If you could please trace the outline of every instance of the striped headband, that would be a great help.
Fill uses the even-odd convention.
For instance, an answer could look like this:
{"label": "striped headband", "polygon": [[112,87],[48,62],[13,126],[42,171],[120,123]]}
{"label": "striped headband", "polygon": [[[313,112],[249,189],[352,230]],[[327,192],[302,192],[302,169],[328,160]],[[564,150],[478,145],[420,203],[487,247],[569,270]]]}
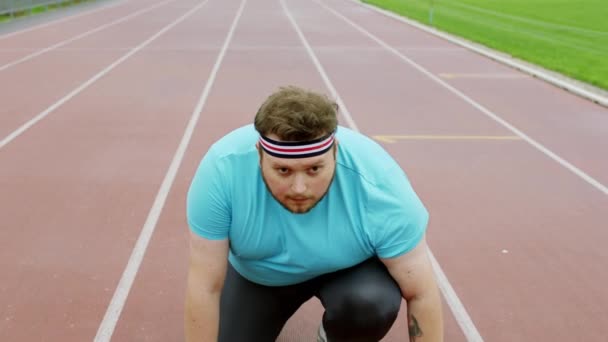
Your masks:
{"label": "striped headband", "polygon": [[307,158],[317,156],[322,154],[329,150],[333,146],[335,139],[335,130],[329,134],[323,137],[311,141],[293,142],[288,142],[276,141],[262,135],[260,135],[259,143],[265,152],[275,157],[282,158]]}

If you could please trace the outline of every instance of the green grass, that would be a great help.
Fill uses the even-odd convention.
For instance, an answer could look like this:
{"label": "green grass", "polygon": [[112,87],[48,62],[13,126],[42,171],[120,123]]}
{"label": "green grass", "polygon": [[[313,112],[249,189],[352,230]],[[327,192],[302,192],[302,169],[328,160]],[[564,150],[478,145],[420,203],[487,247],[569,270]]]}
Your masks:
{"label": "green grass", "polygon": [[[608,90],[608,0],[362,0],[367,3],[372,4],[448,32],[502,51],[519,58]],[[433,9],[432,24],[430,18],[431,8]]]}
{"label": "green grass", "polygon": [[38,6],[36,7],[35,7],[30,10],[30,14],[37,14],[42,13],[47,11],[49,9],[45,6]]}
{"label": "green grass", "polygon": [[54,10],[61,8],[68,7],[77,4],[90,1],[95,1],[93,0],[70,0],[65,2],[54,4],[50,4],[46,6],[43,5],[34,7],[30,9],[25,10],[13,13],[14,14],[6,14],[0,15],[0,24],[14,20],[14,19],[32,15],[34,15]]}

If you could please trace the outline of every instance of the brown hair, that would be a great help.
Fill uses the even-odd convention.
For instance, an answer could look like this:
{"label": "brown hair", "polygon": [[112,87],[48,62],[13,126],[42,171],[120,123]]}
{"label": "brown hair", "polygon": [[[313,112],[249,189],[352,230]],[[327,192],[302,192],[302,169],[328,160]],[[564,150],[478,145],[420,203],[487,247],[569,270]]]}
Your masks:
{"label": "brown hair", "polygon": [[293,86],[282,87],[266,99],[256,114],[254,122],[255,129],[262,135],[275,134],[283,141],[305,141],[314,139],[334,131],[337,126],[337,117],[338,105],[325,95]]}

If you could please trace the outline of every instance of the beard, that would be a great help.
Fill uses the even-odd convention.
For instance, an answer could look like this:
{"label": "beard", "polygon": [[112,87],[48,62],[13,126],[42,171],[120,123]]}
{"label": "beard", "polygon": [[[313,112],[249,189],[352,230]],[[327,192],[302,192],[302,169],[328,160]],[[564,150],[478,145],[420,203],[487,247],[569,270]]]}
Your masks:
{"label": "beard", "polygon": [[[315,201],[310,206],[301,208],[294,209],[290,207],[284,202],[275,196],[268,184],[264,175],[263,168],[260,167],[260,171],[262,178],[267,190],[276,201],[284,208],[290,212],[294,214],[304,214],[310,212],[320,201],[324,199],[328,192],[333,182],[335,177],[336,170],[334,167],[334,171],[325,191],[323,193],[319,198],[310,198]],[[286,199],[289,200],[289,198]]]}

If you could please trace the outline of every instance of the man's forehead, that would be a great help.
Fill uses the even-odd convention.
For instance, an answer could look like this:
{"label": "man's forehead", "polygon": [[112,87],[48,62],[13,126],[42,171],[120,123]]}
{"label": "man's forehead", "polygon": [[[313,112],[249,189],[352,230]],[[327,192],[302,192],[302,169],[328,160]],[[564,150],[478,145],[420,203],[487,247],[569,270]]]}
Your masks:
{"label": "man's forehead", "polygon": [[265,158],[268,157],[270,162],[274,165],[287,166],[295,167],[302,166],[310,166],[320,164],[326,161],[328,157],[326,156],[330,154],[328,150],[324,154],[317,156],[305,158],[282,158],[273,156],[265,153]]}
{"label": "man's forehead", "polygon": [[327,159],[325,156],[330,153],[325,152],[325,153],[321,155],[308,158],[282,158],[276,157],[266,154],[269,158],[271,163],[275,164],[286,165],[313,165],[323,163]]}
{"label": "man's forehead", "polygon": [[[270,139],[277,141],[283,142],[283,141],[279,136],[274,133],[270,133],[263,135]],[[320,138],[326,135],[324,134],[322,134],[315,138]]]}

